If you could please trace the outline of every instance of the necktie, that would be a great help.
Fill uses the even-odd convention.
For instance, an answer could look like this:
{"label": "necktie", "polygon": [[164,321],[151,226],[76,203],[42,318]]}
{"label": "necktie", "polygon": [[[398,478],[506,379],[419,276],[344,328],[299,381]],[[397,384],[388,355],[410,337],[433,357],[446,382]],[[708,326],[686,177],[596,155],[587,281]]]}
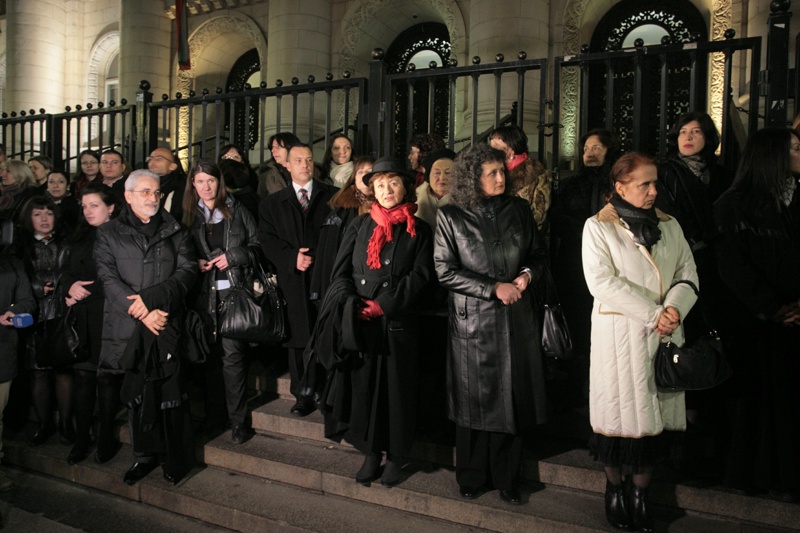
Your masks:
{"label": "necktie", "polygon": [[308,211],[310,202],[309,201],[307,190],[302,187],[299,191],[299,201],[302,209],[304,213]]}

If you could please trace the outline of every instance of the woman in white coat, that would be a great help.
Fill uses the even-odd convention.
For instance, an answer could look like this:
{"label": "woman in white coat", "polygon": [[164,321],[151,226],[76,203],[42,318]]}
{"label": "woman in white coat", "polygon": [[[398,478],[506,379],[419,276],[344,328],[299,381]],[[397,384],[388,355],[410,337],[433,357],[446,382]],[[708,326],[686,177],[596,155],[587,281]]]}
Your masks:
{"label": "woman in white coat", "polygon": [[[698,281],[692,254],[677,221],[655,208],[657,169],[652,158],[636,153],[629,153],[619,159],[610,172],[614,187],[609,203],[585,224],[582,249],[584,271],[588,287],[594,298],[592,317],[590,383],[590,420],[594,433],[589,443],[590,452],[604,464],[607,480],[605,501],[607,518],[613,527],[652,532],[654,523],[647,509],[647,493],[654,464],[664,451],[663,430],[686,430],[684,393],[658,391],[654,379],[654,358],[660,344],[668,335],[680,346],[683,342],[681,322],[697,299],[694,292],[687,284],[671,285],[680,280]],[[627,492],[624,481],[633,481]]]}

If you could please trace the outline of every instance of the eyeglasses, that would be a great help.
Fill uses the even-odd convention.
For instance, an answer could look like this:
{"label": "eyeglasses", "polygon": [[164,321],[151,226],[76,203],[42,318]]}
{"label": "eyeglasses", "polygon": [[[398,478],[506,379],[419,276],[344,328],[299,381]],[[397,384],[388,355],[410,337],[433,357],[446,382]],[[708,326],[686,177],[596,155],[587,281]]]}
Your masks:
{"label": "eyeglasses", "polygon": [[131,191],[134,192],[146,199],[152,196],[155,200],[159,200],[162,196],[162,192],[159,190],[154,191],[149,189],[144,189],[142,190],[135,190]]}
{"label": "eyeglasses", "polygon": [[160,155],[156,155],[154,156],[150,156],[146,158],[145,162],[148,163],[152,161],[152,160],[163,161],[167,161],[170,163],[174,162],[172,160]]}

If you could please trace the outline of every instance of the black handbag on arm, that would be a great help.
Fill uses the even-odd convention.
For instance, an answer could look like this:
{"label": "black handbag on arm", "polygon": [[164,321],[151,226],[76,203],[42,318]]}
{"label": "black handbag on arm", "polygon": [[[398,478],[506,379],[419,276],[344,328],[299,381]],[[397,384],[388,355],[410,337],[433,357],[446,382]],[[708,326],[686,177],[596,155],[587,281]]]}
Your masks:
{"label": "black handbag on arm", "polygon": [[63,294],[59,291],[61,276],[56,279],[53,288],[53,296],[46,302],[46,308],[42,310],[42,316],[49,316],[51,310],[55,310],[54,318],[43,320],[36,324],[34,331],[35,360],[38,367],[64,367],[88,359],[89,354],[79,349],[79,338],[74,326],[75,318],[71,307],[67,307],[63,303]]}
{"label": "black handbag on arm", "polygon": [[[720,384],[730,377],[731,370],[728,364],[722,342],[716,331],[711,326],[704,306],[700,300],[700,310],[708,332],[690,344],[686,343],[680,348],[670,339],[665,343],[661,343],[655,358],[655,380],[659,389],[672,391],[693,390],[701,390],[714,387]],[[673,287],[678,284],[688,284],[699,297],[699,290],[693,282],[686,280],[674,282]]]}
{"label": "black handbag on arm", "polygon": [[285,302],[280,294],[274,276],[267,275],[257,255],[250,250],[251,265],[242,269],[245,273],[244,277],[233,275],[230,268],[227,273],[231,288],[221,304],[218,316],[219,322],[219,332],[221,336],[253,343],[276,343],[282,341],[286,335]]}
{"label": "black handbag on arm", "polygon": [[542,337],[542,352],[546,356],[563,360],[571,360],[573,356],[573,346],[567,322],[560,304],[554,281],[550,269],[546,267],[543,283]]}

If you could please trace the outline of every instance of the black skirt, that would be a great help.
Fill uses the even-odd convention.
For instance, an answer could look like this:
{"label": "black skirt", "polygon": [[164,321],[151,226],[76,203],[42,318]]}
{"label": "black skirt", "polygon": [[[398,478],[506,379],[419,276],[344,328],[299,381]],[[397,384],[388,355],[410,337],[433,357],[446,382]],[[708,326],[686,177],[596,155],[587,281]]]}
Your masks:
{"label": "black skirt", "polygon": [[629,468],[632,473],[638,473],[641,469],[651,467],[669,456],[672,434],[663,431],[660,435],[637,438],[611,437],[595,433],[590,438],[588,444],[590,455],[597,461],[602,462],[605,467],[622,467]]}

